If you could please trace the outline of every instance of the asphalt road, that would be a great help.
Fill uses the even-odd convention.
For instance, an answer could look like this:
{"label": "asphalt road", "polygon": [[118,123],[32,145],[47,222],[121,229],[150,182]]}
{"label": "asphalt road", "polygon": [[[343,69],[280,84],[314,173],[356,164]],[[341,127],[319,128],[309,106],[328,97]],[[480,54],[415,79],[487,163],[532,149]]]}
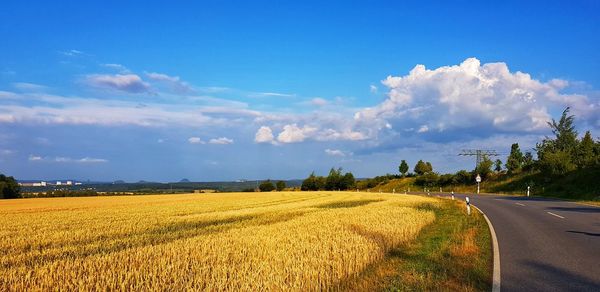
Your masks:
{"label": "asphalt road", "polygon": [[[492,195],[474,195],[469,195],[471,203],[479,208],[487,215],[495,230],[498,240],[500,256],[501,291],[600,291],[600,207],[591,206],[551,199]],[[456,199],[464,199],[465,195],[455,195]]]}

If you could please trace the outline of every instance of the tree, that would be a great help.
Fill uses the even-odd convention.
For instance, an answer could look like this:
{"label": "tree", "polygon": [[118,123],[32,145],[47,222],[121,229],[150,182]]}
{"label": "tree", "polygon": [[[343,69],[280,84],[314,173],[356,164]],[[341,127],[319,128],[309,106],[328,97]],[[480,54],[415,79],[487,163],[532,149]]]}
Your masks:
{"label": "tree", "polygon": [[275,190],[275,186],[273,184],[270,180],[267,180],[263,182],[259,185],[259,190],[262,192],[270,192],[274,190]]}
{"label": "tree", "polygon": [[400,165],[399,166],[399,172],[403,175],[401,176],[405,176],[409,169],[409,167],[406,161],[404,160],[402,160]]}
{"label": "tree", "polygon": [[491,170],[493,163],[486,155],[484,155],[480,163],[476,168],[474,172],[475,175],[478,174],[483,178],[485,178],[489,176],[489,175],[492,171]]}
{"label": "tree", "polygon": [[496,159],[496,161],[494,163],[494,171],[499,172],[503,171],[502,170],[502,161],[500,159]]}
{"label": "tree", "polygon": [[346,190],[355,188],[356,184],[355,178],[351,172],[345,173],[341,180],[341,184],[340,187],[342,190]]}
{"label": "tree", "polygon": [[508,173],[512,173],[516,172],[521,169],[523,162],[523,155],[519,147],[518,143],[514,143],[511,147],[511,151],[507,159],[506,164],[506,168],[508,172]]}
{"label": "tree", "polygon": [[421,160],[419,160],[415,166],[414,168],[414,172],[418,175],[422,175],[429,172],[432,172],[432,168],[431,163],[428,162],[426,163]]}
{"label": "tree", "polygon": [[579,143],[576,153],[576,159],[575,161],[578,168],[583,168],[587,167],[592,166],[598,162],[598,158],[595,153],[595,143],[591,136],[590,131],[587,131],[582,139]]}
{"label": "tree", "polygon": [[559,121],[553,120],[547,124],[551,127],[555,139],[547,138],[536,145],[538,160],[537,164],[544,175],[557,176],[565,174],[570,171],[574,170],[577,166],[577,153],[579,149],[579,143],[577,139],[577,132],[574,125],[574,116],[569,114],[570,109],[568,106],[563,112]]}
{"label": "tree", "polygon": [[18,198],[20,195],[20,187],[16,180],[11,176],[5,176],[4,174],[0,174],[0,199]]}
{"label": "tree", "polygon": [[575,170],[576,166],[572,161],[570,152],[559,150],[561,151],[548,152],[544,154],[544,158],[538,161],[539,169],[546,175],[555,176],[559,176],[567,173],[571,171]]}
{"label": "tree", "polygon": [[280,180],[276,184],[276,190],[278,191],[282,191],[286,188],[286,184],[285,182]]}
{"label": "tree", "polygon": [[337,190],[342,188],[341,183],[342,177],[341,172],[342,174],[342,169],[340,168],[336,169],[332,167],[326,179],[325,184],[325,189],[328,190]]}
{"label": "tree", "polygon": [[315,175],[314,170],[309,176],[309,177],[305,179],[302,183],[301,188],[301,190],[306,191],[315,191],[321,189],[323,185],[321,184],[321,180]]}
{"label": "tree", "polygon": [[523,165],[522,169],[525,171],[529,171],[533,168],[534,164],[534,161],[532,153],[530,151],[526,151],[524,156],[523,159]]}

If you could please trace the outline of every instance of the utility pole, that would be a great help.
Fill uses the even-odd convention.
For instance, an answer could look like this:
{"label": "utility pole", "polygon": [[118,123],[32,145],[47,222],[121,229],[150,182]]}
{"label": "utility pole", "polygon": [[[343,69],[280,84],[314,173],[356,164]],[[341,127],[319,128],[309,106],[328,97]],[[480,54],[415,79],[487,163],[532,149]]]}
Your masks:
{"label": "utility pole", "polygon": [[499,156],[500,154],[495,150],[474,149],[464,149],[457,155],[462,156],[476,156],[476,161],[475,168],[477,168],[483,160],[484,155],[485,156],[489,157],[494,156]]}

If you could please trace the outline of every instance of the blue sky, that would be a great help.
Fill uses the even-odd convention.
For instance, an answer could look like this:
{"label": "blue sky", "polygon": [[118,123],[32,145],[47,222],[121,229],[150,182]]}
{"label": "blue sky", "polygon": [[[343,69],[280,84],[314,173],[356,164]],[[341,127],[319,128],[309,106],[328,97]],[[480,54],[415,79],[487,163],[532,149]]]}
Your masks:
{"label": "blue sky", "polygon": [[456,155],[462,148],[492,148],[507,153],[511,143],[518,142],[528,150],[542,137],[551,133],[544,123],[569,105],[578,118],[580,130],[590,129],[596,137],[600,128],[600,5],[595,1],[566,1],[475,3],[471,1],[344,2],[326,1],[254,1],[250,2],[216,1],[169,3],[90,1],[85,2],[9,1],[0,12],[0,171],[21,179],[146,180],[171,181],[186,178],[199,181],[268,178],[302,178],[314,170],[324,175],[331,166],[342,167],[360,177],[395,172],[401,158],[413,165],[419,158],[431,161],[436,169],[441,172],[472,168],[473,161]]}

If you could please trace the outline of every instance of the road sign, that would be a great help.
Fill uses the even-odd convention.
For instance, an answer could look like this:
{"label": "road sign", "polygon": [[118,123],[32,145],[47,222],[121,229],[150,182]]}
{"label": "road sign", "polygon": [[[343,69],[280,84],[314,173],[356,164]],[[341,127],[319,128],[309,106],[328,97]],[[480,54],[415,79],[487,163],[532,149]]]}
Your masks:
{"label": "road sign", "polygon": [[478,173],[476,177],[476,182],[478,183],[482,182],[480,181],[482,180],[480,175]]}

